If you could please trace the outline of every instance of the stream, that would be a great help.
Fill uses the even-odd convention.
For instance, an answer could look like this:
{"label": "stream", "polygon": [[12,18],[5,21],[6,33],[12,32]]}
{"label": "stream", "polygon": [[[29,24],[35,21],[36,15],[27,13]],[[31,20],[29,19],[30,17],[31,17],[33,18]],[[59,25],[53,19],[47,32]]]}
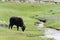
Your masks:
{"label": "stream", "polygon": [[59,31],[55,29],[49,28],[45,28],[44,33],[45,31],[44,35],[45,34],[44,36],[38,36],[40,37],[51,38],[53,38],[55,40],[60,40],[60,29]]}

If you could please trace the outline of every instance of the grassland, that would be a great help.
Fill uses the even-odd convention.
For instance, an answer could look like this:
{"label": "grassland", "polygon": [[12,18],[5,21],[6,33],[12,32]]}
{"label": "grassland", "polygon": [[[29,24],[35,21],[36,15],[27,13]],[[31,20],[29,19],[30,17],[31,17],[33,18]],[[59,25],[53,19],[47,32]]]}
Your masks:
{"label": "grassland", "polygon": [[[60,22],[60,4],[35,4],[37,3],[32,4],[28,3],[29,4],[25,3],[0,3],[0,19],[1,21],[5,21],[7,25],[8,23],[9,25],[9,19],[11,16],[15,16],[22,17],[26,26],[26,28],[25,32],[22,32],[21,29],[19,31],[15,31],[17,30],[13,28],[12,30],[6,29],[8,28],[2,28],[1,26],[0,31],[0,40],[53,40],[49,38],[41,38],[37,37],[40,36],[44,35],[44,32],[43,31],[39,31],[35,25],[34,27],[34,22],[39,21],[33,18],[31,18],[32,16],[35,17],[43,19],[47,19],[47,21],[45,25],[47,25],[44,27],[49,27],[50,26],[55,28],[59,28],[60,30],[60,24],[59,26]],[[51,12],[51,10],[52,10],[52,11]],[[39,16],[36,16],[37,15]]]}

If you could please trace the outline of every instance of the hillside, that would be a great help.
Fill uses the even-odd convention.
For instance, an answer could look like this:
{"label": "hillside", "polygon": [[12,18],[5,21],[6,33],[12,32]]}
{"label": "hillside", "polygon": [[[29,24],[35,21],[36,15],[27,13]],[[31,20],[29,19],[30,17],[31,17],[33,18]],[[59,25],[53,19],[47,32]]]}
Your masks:
{"label": "hillside", "polygon": [[[15,16],[22,17],[26,26],[26,28],[25,32],[22,32],[21,29],[18,31],[16,31],[16,28],[14,28],[11,30],[10,30],[6,28],[2,28],[1,26],[0,31],[0,40],[53,40],[49,38],[40,38],[36,36],[44,35],[44,32],[42,31],[38,31],[38,29],[34,26],[34,22],[39,21],[33,18],[32,17],[44,19],[48,20],[47,21],[46,26],[44,27],[49,27],[50,26],[55,28],[59,28],[60,30],[60,24],[59,26],[60,22],[59,19],[60,21],[60,5],[58,4],[34,4],[20,3],[0,3],[0,21],[5,21],[6,24],[9,24],[9,19],[11,16]],[[0,23],[0,24],[4,24],[2,23],[4,22]],[[15,25],[14,27],[16,27]],[[36,16],[37,15],[39,16]]]}

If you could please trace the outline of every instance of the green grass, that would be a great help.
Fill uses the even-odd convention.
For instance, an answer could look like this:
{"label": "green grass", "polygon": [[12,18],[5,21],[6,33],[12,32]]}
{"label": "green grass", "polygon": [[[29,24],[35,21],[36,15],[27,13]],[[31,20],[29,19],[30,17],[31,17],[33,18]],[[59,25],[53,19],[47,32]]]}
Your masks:
{"label": "green grass", "polygon": [[[42,19],[47,19],[47,21],[45,25],[47,25],[44,27],[49,27],[50,26],[56,28],[60,28],[60,24],[59,26],[60,22],[59,19],[60,21],[60,5],[58,4],[38,4],[34,3],[36,4],[33,3],[29,4],[31,3],[26,4],[28,3],[0,3],[0,21],[6,21],[6,24],[9,24],[9,19],[11,16],[15,16],[22,17],[26,26],[26,28],[25,32],[22,32],[21,29],[19,31],[15,31],[17,30],[13,28],[12,30],[7,29],[3,28],[0,28],[0,40],[53,40],[50,38],[40,38],[36,36],[40,36],[44,35],[44,32],[43,31],[39,31],[37,28],[37,27],[34,26],[34,22],[39,21],[33,18],[31,18],[32,16],[35,17]],[[54,10],[52,12],[49,10]],[[54,13],[56,14],[51,14]],[[37,15],[39,16],[34,16]],[[56,17],[58,18],[55,18]],[[58,20],[57,21],[57,19],[58,19]]]}
{"label": "green grass", "polygon": [[41,31],[29,31],[21,32],[23,31],[18,31],[14,30],[16,31],[12,30],[11,30],[3,28],[0,27],[0,40],[53,40],[49,38],[39,38],[38,35],[40,33],[37,33]]}

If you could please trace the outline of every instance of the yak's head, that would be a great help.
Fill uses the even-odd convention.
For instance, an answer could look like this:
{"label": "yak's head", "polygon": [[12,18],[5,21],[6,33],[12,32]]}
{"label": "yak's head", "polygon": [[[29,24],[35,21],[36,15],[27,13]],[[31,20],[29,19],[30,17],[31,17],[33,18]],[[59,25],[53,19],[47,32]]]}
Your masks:
{"label": "yak's head", "polygon": [[25,26],[24,24],[21,29],[22,29],[23,33],[24,32],[26,27]]}

